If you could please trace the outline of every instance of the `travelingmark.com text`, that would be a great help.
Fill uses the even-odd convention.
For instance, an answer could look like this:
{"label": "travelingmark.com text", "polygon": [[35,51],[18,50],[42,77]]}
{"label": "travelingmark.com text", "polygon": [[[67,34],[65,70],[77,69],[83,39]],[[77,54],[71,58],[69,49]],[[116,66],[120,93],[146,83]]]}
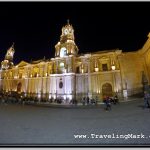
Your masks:
{"label": "travelingmark.com text", "polygon": [[139,134],[131,134],[133,133],[127,134],[117,134],[111,133],[113,134],[89,134],[91,135],[80,134],[74,135],[74,138],[77,139],[87,139],[85,138],[94,139],[112,139],[110,138],[114,139],[118,138],[127,140],[128,139],[139,139],[150,138],[150,136],[145,136],[143,133]]}

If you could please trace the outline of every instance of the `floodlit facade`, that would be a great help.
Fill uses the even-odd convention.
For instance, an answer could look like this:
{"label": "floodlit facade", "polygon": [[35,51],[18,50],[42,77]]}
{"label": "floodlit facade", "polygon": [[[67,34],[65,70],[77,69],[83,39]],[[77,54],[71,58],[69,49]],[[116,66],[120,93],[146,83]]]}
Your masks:
{"label": "floodlit facade", "polygon": [[68,23],[62,28],[62,31],[59,42],[55,46],[55,57],[48,60],[43,59],[41,60],[33,61],[30,63],[23,61],[16,65],[13,64],[13,59],[15,51],[13,45],[8,49],[5,58],[1,63],[0,78],[0,90],[4,92],[10,92],[15,91],[26,96],[36,97],[40,100],[41,98],[45,98],[46,100],[59,98],[63,99],[63,102],[66,103],[73,99],[80,101],[83,97],[88,96],[91,98],[95,98],[97,96],[99,100],[102,100],[104,96],[113,96],[117,94],[120,98],[125,98],[129,96],[142,93],[144,84],[149,84],[150,80],[150,34],[148,35],[148,39],[142,48],[136,51],[132,52],[123,52],[119,49],[99,51],[80,55],[78,54],[79,50],[75,42],[74,31],[73,26]]}

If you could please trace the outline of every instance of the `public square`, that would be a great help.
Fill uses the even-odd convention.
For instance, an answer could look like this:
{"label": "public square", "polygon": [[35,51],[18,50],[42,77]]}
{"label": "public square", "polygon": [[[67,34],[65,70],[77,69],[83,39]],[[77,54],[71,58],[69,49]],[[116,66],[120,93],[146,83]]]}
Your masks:
{"label": "public square", "polygon": [[[149,138],[150,132],[149,128],[150,124],[150,109],[143,109],[143,98],[126,102],[122,102],[116,105],[112,105],[112,110],[107,112],[104,108],[104,105],[93,106],[91,107],[86,106],[68,107],[44,106],[25,105],[13,104],[0,104],[0,145],[36,145],[51,146],[76,145],[74,146],[91,145],[105,146],[114,145],[136,145],[134,146],[143,145],[150,145],[150,140]],[[135,138],[131,139],[113,138],[91,138],[88,136],[92,134],[101,135],[101,134],[106,135],[113,134],[117,135],[124,134],[122,135],[133,134],[142,134],[147,138]],[[75,138],[74,134],[75,135],[87,135],[87,138]]]}

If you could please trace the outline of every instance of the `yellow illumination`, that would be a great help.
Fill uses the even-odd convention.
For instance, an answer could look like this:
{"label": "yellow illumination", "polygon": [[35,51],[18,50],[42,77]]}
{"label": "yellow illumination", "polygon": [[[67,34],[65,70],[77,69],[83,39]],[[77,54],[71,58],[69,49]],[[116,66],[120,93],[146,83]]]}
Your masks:
{"label": "yellow illumination", "polygon": [[115,70],[116,69],[115,65],[113,65],[111,66],[112,70]]}
{"label": "yellow illumination", "polygon": [[84,69],[81,69],[81,72],[84,73]]}
{"label": "yellow illumination", "polygon": [[99,70],[99,68],[95,68],[95,72],[98,72]]}

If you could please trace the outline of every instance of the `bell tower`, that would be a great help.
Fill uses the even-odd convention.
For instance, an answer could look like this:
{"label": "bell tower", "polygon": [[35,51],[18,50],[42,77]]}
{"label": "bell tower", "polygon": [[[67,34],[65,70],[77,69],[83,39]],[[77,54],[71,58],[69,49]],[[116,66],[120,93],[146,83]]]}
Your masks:
{"label": "bell tower", "polygon": [[74,34],[74,30],[72,26],[71,24],[70,26],[69,20],[67,20],[67,24],[66,25],[62,27],[62,32],[60,37],[60,41],[55,45],[55,57],[63,57],[71,55],[77,55],[78,53],[78,49],[77,44],[76,46],[74,39],[75,41]]}
{"label": "bell tower", "polygon": [[14,66],[13,62],[14,52],[15,54],[14,46],[14,42],[11,47],[8,49],[6,54],[5,57],[4,61],[1,62],[1,69],[8,69],[13,67]]}

